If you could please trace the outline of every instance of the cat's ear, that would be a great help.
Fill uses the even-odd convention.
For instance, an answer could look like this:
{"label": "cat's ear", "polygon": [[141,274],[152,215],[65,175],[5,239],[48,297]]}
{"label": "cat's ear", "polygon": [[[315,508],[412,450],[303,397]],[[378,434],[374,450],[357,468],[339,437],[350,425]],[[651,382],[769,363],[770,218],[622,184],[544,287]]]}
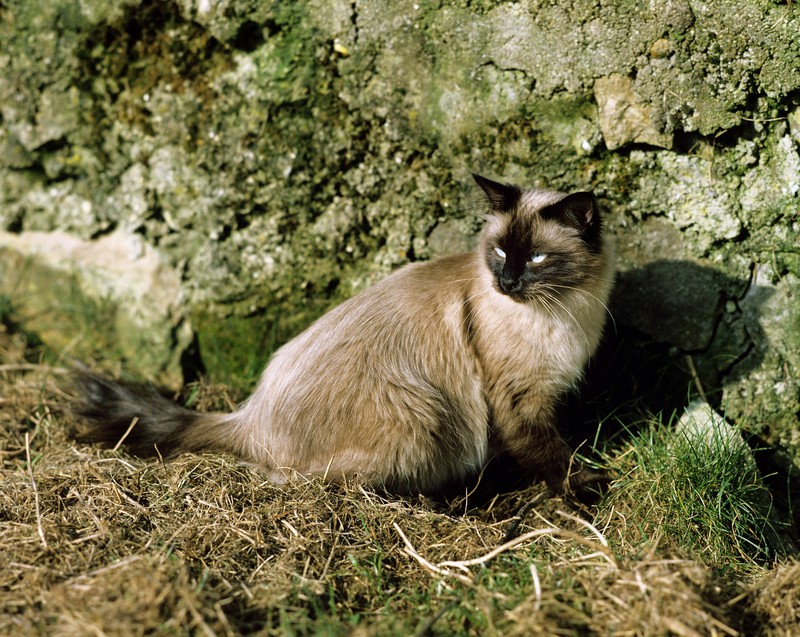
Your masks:
{"label": "cat's ear", "polygon": [[489,179],[477,174],[473,173],[473,177],[485,194],[491,206],[492,211],[502,213],[511,212],[516,206],[520,198],[522,192],[518,187],[508,184],[503,184]]}
{"label": "cat's ear", "polygon": [[593,235],[595,228],[599,233],[600,225],[600,217],[596,199],[592,192],[576,192],[567,196],[543,212],[543,217],[554,219],[573,227],[584,235],[588,234]]}

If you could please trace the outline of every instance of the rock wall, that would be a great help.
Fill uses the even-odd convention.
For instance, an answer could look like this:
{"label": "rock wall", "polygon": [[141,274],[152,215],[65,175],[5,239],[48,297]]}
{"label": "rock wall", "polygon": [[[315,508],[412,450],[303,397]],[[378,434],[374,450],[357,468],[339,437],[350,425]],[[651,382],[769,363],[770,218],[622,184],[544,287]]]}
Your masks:
{"label": "rock wall", "polygon": [[[800,192],[800,9],[795,2],[716,0],[517,2],[468,1],[304,0],[271,3],[248,0],[54,0],[44,3],[9,0],[0,9],[0,290],[36,330],[61,335],[78,354],[98,348],[88,317],[75,329],[76,302],[37,283],[58,272],[95,305],[112,308],[119,346],[111,350],[136,372],[176,383],[193,343],[211,378],[250,383],[271,350],[333,304],[355,293],[403,263],[469,247],[481,223],[469,172],[535,186],[596,191],[618,240],[620,273],[606,373],[629,376],[622,393],[658,395],[662,378],[679,369],[676,392],[703,391],[726,415],[800,457],[800,255],[798,251]],[[112,270],[43,256],[42,247],[66,237],[90,250],[119,250],[120,275],[113,286],[102,283]]]}

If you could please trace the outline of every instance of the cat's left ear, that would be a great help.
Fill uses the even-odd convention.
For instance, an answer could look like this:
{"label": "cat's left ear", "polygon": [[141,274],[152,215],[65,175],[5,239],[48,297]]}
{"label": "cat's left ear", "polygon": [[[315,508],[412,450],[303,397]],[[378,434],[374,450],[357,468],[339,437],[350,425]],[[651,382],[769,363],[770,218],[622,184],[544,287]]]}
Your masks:
{"label": "cat's left ear", "polygon": [[512,211],[518,203],[521,196],[522,192],[518,187],[510,184],[503,184],[489,179],[475,173],[473,173],[473,177],[476,182],[484,192],[487,198],[493,212],[498,213],[507,213]]}
{"label": "cat's left ear", "polygon": [[556,218],[566,225],[574,227],[587,239],[592,239],[598,237],[601,228],[601,224],[597,201],[592,192],[577,192],[569,195],[551,207],[549,217]]}

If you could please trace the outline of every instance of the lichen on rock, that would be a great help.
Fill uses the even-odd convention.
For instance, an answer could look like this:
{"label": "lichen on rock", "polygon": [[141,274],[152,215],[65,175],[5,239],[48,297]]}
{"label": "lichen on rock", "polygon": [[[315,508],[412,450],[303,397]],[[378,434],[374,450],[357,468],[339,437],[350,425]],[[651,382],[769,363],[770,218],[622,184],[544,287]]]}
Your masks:
{"label": "lichen on rock", "polygon": [[[22,241],[63,231],[92,247],[119,235],[135,237],[171,274],[168,298],[180,300],[181,326],[192,324],[208,376],[252,380],[272,349],[328,308],[364,288],[402,264],[471,246],[484,214],[470,185],[472,171],[534,187],[595,190],[619,245],[620,280],[616,322],[691,357],[712,400],[751,427],[767,426],[770,441],[793,446],[798,426],[797,300],[800,265],[797,248],[800,177],[800,48],[800,13],[792,3],[743,3],[730,0],[600,3],[451,2],[190,0],[105,2],[68,0],[42,5],[13,0],[4,6],[0,34],[0,228]],[[152,370],[171,369],[189,341],[169,334],[165,312]],[[129,333],[139,329],[134,307],[122,302],[116,310]],[[159,277],[149,277],[151,289],[135,298],[164,298]],[[8,274],[20,261],[6,249],[0,263]]]}
{"label": "lichen on rock", "polygon": [[653,120],[652,108],[641,103],[634,93],[632,79],[613,72],[609,77],[598,78],[594,84],[594,95],[598,104],[600,125],[606,145],[610,151],[632,143],[649,145],[667,148],[672,147],[672,136],[661,131]]}
{"label": "lichen on rock", "polygon": [[181,357],[192,341],[192,329],[186,317],[185,302],[179,277],[160,255],[139,236],[121,231],[106,235],[96,240],[84,240],[61,231],[31,232],[20,234],[0,232],[0,294],[13,299],[19,320],[62,355],[96,357],[113,355],[124,362],[130,372],[147,375],[173,386],[178,385],[182,377]]}

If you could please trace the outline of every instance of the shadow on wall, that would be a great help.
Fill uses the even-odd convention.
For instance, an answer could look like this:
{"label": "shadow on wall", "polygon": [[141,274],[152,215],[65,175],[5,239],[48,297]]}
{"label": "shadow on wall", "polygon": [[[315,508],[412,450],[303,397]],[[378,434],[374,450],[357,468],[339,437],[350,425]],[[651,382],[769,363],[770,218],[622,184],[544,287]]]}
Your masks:
{"label": "shadow on wall", "polygon": [[[594,406],[593,422],[615,419],[626,426],[632,426],[647,415],[659,414],[666,420],[675,413],[680,414],[691,399],[701,397],[721,412],[722,383],[746,375],[761,364],[763,348],[754,345],[764,343],[767,337],[757,321],[746,315],[738,305],[751,285],[750,280],[737,280],[712,268],[681,260],[659,260],[619,274],[610,307],[615,323],[610,322],[602,345],[587,373],[584,404]],[[761,305],[767,302],[773,291],[764,287],[755,297]]]}
{"label": "shadow on wall", "polygon": [[[681,415],[690,401],[699,398],[706,400],[719,412],[724,414],[722,384],[746,377],[762,364],[769,342],[759,322],[775,290],[764,286],[755,287],[751,280],[736,280],[712,268],[681,260],[660,260],[619,274],[610,307],[616,324],[609,322],[603,344],[589,367],[579,400],[564,407],[563,422],[570,430],[571,443],[576,446],[596,438],[607,440],[626,431],[636,431],[653,416],[659,416],[664,424]],[[778,506],[791,513],[800,482],[778,449],[772,448],[754,432],[744,432],[762,475]],[[796,530],[800,528],[800,517],[790,513]],[[743,309],[739,303],[746,295],[748,305]]]}
{"label": "shadow on wall", "polygon": [[[723,380],[746,374],[763,360],[763,348],[754,347],[752,343],[763,342],[766,336],[756,320],[749,321],[737,303],[750,289],[751,280],[736,280],[712,268],[683,260],[658,260],[637,268],[619,273],[610,304],[611,315],[602,344],[591,362],[581,387],[560,406],[559,422],[572,447],[587,451],[584,445],[626,436],[646,425],[656,415],[666,426],[674,416],[679,417],[692,399],[704,397],[716,409],[720,410]],[[510,458],[503,457],[495,461],[486,473],[487,493],[494,493],[492,485],[501,484],[506,490],[527,484]],[[766,290],[759,300],[766,301],[772,291]]]}

